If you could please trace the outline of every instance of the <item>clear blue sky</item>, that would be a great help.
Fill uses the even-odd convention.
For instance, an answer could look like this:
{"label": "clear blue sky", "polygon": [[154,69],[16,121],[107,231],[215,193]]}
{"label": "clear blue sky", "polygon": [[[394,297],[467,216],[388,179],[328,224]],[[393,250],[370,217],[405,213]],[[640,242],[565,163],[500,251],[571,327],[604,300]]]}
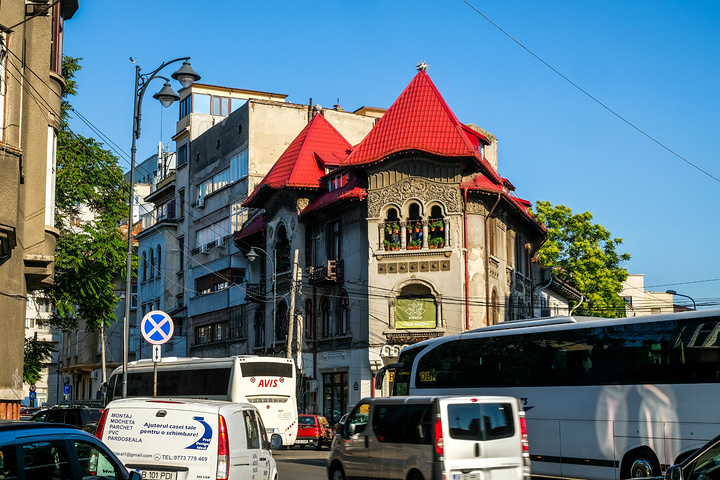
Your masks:
{"label": "clear blue sky", "polygon": [[[100,131],[128,168],[131,139],[134,66],[128,58],[135,57],[146,74],[164,61],[188,55],[203,83],[284,93],[295,103],[317,103],[329,108],[338,101],[348,111],[367,105],[388,108],[414,76],[416,63],[423,60],[430,65],[428,73],[461,122],[477,124],[499,137],[499,173],[511,181],[522,199],[568,205],[576,213],[590,211],[597,222],[625,241],[620,250],[633,256],[625,266],[629,272],[645,274],[646,290],[673,289],[693,297],[699,305],[720,305],[720,263],[715,245],[720,237],[715,201],[720,191],[720,166],[717,141],[720,122],[720,3],[711,1],[609,0],[604,2],[505,0],[467,0],[525,49],[461,0],[327,1],[136,1],[93,1],[81,1],[79,10],[65,27],[65,54],[83,59],[74,107]],[[142,135],[138,143],[138,161],[155,152],[159,141],[170,143],[178,113],[177,104],[165,111],[150,96],[163,86],[158,79],[149,88],[143,106]],[[538,60],[534,54],[618,115],[613,114]],[[71,125],[83,135],[104,139],[76,119]],[[168,77],[174,70],[173,65],[162,72]]]}

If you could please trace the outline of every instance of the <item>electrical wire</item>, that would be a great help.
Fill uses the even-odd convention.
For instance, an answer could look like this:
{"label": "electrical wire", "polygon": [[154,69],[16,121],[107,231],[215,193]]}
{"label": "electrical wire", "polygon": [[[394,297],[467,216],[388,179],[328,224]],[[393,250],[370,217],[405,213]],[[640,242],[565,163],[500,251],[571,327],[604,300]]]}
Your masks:
{"label": "electrical wire", "polygon": [[671,154],[715,181],[720,183],[720,179],[713,175],[675,151],[627,119],[567,77],[531,50],[484,14],[471,3],[467,0],[461,1],[481,16],[493,26],[537,60],[568,83],[613,115],[620,120]]}

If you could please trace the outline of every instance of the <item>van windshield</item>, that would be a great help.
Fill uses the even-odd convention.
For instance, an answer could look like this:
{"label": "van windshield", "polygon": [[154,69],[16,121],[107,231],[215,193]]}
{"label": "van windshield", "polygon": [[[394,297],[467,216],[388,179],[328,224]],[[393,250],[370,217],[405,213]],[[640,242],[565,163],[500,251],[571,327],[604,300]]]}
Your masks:
{"label": "van windshield", "polygon": [[512,405],[505,403],[465,403],[461,404],[448,404],[448,416],[450,436],[455,439],[478,441],[484,441],[512,437],[514,433],[514,421]]}

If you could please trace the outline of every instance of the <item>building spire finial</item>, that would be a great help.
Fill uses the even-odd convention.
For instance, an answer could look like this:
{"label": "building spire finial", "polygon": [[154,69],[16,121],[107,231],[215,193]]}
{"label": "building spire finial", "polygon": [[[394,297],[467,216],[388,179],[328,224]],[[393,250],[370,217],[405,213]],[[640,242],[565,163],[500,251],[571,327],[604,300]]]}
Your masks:
{"label": "building spire finial", "polygon": [[423,71],[428,71],[426,70],[430,67],[429,66],[425,61],[421,61],[416,65],[416,69],[418,72]]}

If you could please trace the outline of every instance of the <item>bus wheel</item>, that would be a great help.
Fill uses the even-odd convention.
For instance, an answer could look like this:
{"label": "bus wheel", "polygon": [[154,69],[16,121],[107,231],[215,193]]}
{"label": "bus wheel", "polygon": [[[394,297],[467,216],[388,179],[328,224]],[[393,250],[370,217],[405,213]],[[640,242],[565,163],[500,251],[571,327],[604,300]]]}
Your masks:
{"label": "bus wheel", "polygon": [[654,453],[648,448],[640,448],[627,453],[622,463],[621,474],[621,479],[652,477],[660,476],[660,465]]}

